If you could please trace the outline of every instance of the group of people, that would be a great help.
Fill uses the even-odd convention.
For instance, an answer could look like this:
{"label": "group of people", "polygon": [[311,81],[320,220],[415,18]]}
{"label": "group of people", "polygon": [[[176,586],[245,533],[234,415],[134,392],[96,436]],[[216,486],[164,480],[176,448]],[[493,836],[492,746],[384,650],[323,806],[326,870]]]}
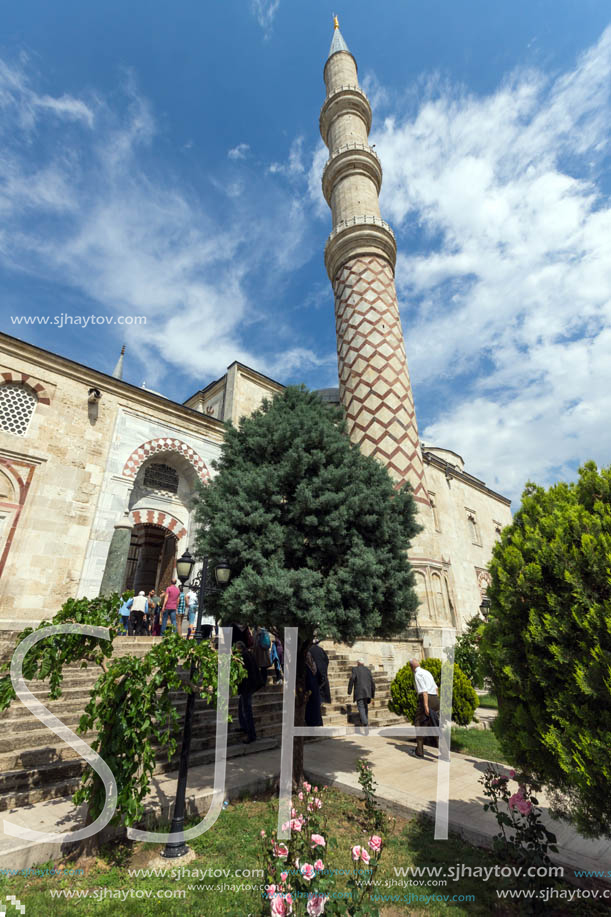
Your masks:
{"label": "group of people", "polygon": [[[161,636],[165,634],[169,620],[172,628],[179,636],[194,637],[196,628],[198,605],[198,595],[192,588],[178,585],[174,578],[168,587],[158,596],[153,588],[147,594],[142,589],[138,594],[124,602],[119,609],[123,634],[131,636]],[[215,627],[215,619],[211,616],[202,616],[202,628],[204,637],[209,637]]]}

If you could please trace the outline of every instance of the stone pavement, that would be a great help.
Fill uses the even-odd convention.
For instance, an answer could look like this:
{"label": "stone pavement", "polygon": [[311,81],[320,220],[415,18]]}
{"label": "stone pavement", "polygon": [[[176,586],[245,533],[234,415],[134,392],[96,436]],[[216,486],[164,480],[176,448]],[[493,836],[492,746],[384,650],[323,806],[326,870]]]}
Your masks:
{"label": "stone pavement", "polygon": [[[378,796],[386,808],[398,815],[408,817],[417,813],[425,813],[433,818],[437,779],[436,750],[427,749],[427,760],[414,759],[408,752],[415,747],[413,742],[400,738],[367,737],[357,734],[346,737],[325,739],[307,743],[305,751],[305,768],[309,779],[316,784],[331,785],[350,793],[359,793],[355,764],[357,758],[365,757],[372,762],[378,787]],[[6,835],[3,830],[3,819],[22,824],[32,829],[67,832],[83,825],[83,814],[74,807],[69,798],[59,798],[4,812],[0,818],[0,868],[21,869],[61,857],[63,851],[58,843],[24,841]],[[496,831],[496,822],[493,816],[483,811],[483,798],[478,779],[486,768],[486,762],[467,755],[451,754],[449,830],[460,833],[469,841],[487,847]],[[243,795],[262,792],[274,785],[279,773],[280,749],[275,748],[227,760],[226,798],[235,799]],[[559,853],[555,859],[570,870],[611,870],[611,841],[587,841],[569,826],[546,819],[558,837]],[[188,803],[190,814],[205,814],[209,807],[213,783],[213,764],[192,767],[189,774]],[[175,774],[163,774],[155,777],[147,807],[152,815],[168,817],[175,793]],[[431,820],[431,842],[433,838],[433,824]]]}

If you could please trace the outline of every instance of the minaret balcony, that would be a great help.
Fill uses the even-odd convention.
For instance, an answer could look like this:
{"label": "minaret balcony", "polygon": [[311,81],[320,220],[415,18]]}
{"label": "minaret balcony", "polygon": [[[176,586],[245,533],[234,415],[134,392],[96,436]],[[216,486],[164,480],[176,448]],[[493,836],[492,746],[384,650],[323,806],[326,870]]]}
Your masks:
{"label": "minaret balcony", "polygon": [[376,194],[379,195],[382,182],[382,167],[378,156],[368,144],[354,142],[342,146],[333,151],[324,168],[322,178],[322,185],[323,193],[328,205],[331,206],[331,196],[336,183],[341,179],[358,174],[363,175],[371,180],[376,188]]}
{"label": "minaret balcony", "polygon": [[325,247],[325,264],[329,278],[333,282],[341,266],[353,257],[377,256],[385,259],[390,265],[393,272],[396,263],[397,247],[394,232],[388,223],[380,218],[372,215],[362,215],[338,222],[334,227],[327,240]]}
{"label": "minaret balcony", "polygon": [[358,85],[347,85],[335,88],[327,96],[322,106],[319,119],[320,130],[323,141],[328,145],[328,132],[333,121],[339,116],[345,114],[354,114],[362,119],[368,134],[371,127],[372,119],[372,110],[367,96]]}

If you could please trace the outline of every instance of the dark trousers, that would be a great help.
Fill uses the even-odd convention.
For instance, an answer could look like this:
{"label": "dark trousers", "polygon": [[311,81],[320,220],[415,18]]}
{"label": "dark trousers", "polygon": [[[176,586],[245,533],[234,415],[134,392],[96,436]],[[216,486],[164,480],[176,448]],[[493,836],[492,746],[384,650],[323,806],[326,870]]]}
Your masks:
{"label": "dark trousers", "polygon": [[357,706],[362,726],[368,726],[368,706],[370,702],[370,698],[366,698],[357,700]]}
{"label": "dark trousers", "polygon": [[256,735],[252,705],[252,693],[240,693],[238,699],[238,710],[240,727],[247,735],[247,739],[256,740]]}
{"label": "dark trousers", "polygon": [[[418,694],[418,704],[414,722],[414,725],[423,727],[430,725],[429,719],[425,713],[424,706],[422,698],[422,694]],[[438,746],[438,740],[434,737],[417,737],[416,742],[417,746],[416,750],[416,754],[423,757],[424,755],[424,741],[436,747]],[[429,710],[439,712],[440,707],[439,696],[435,695],[429,694],[428,699]]]}
{"label": "dark trousers", "polygon": [[132,611],[130,615],[131,633],[136,636],[142,636],[146,635],[145,619],[144,612],[140,611]]}

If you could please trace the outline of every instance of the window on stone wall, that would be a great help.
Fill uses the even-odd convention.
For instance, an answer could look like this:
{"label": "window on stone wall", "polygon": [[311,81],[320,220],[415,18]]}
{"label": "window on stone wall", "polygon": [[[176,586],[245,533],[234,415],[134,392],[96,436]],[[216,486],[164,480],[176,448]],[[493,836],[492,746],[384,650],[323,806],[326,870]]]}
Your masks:
{"label": "window on stone wall", "polygon": [[432,510],[434,525],[436,531],[441,532],[440,524],[439,515],[437,507],[435,493],[429,492],[430,503]]}
{"label": "window on stone wall", "polygon": [[476,517],[474,511],[467,510],[467,518],[471,540],[475,544],[481,546],[481,540]]}
{"label": "window on stone wall", "polygon": [[495,541],[500,541],[501,539],[502,527],[501,523],[495,522],[494,523],[494,537]]}
{"label": "window on stone wall", "polygon": [[143,485],[154,489],[176,494],[178,493],[179,477],[175,469],[163,463],[154,463],[149,465],[145,468]]}
{"label": "window on stone wall", "polygon": [[0,430],[18,436],[25,436],[38,399],[35,393],[26,385],[19,383],[6,383],[0,387]]}

